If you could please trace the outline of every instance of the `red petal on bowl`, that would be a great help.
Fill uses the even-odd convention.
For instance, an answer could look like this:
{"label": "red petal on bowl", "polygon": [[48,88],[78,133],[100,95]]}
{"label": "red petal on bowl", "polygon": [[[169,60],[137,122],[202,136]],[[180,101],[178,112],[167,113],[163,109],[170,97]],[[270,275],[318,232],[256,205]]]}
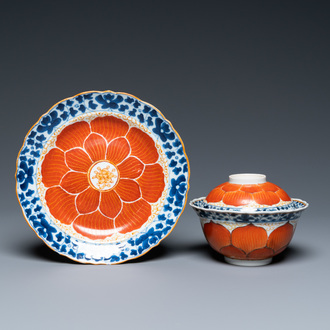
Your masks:
{"label": "red petal on bowl", "polygon": [[239,248],[247,253],[259,248],[265,247],[267,242],[267,234],[266,230],[260,227],[257,227],[251,224],[246,226],[237,228],[233,230],[232,235],[232,244]]}
{"label": "red petal on bowl", "polygon": [[272,248],[275,252],[289,244],[292,238],[294,231],[293,232],[293,227],[288,221],[286,224],[276,229],[270,234],[267,244],[268,247]]}
{"label": "red petal on bowl", "polygon": [[213,203],[220,202],[225,194],[225,191],[222,190],[221,186],[218,186],[211,191],[206,198],[206,201],[209,202]]}
{"label": "red petal on bowl", "polygon": [[282,201],[291,201],[291,199],[287,193],[282,189],[279,189],[276,193],[277,197],[278,195],[279,197]]}
{"label": "red petal on bowl", "polygon": [[67,173],[70,169],[65,165],[64,152],[57,148],[52,148],[46,155],[42,164],[41,168],[42,180],[43,184],[47,187],[52,187],[50,186],[58,185],[65,173]]}
{"label": "red petal on bowl", "polygon": [[225,192],[237,191],[243,186],[239,184],[234,184],[227,182],[222,186],[222,190],[226,191]]}
{"label": "red petal on bowl", "polygon": [[128,135],[127,133],[127,138],[130,144],[132,150],[131,155],[137,157],[146,164],[155,163],[158,159],[159,155],[154,142],[152,138],[145,133],[139,129],[134,127],[130,129]]}
{"label": "red petal on bowl", "polygon": [[118,138],[114,140],[108,145],[107,151],[106,158],[110,161],[115,164],[118,164],[122,162],[128,156],[130,151],[130,147],[127,140],[124,138]]}
{"label": "red petal on bowl", "polygon": [[91,127],[93,132],[98,133],[105,137],[108,142],[115,138],[126,135],[127,132],[129,128],[128,124],[122,120],[112,116],[108,116],[106,117],[99,117],[91,121]]}
{"label": "red petal on bowl", "polygon": [[154,165],[146,165],[145,169],[141,177],[137,180],[140,186],[143,198],[147,201],[153,203],[157,202],[161,196],[163,192],[165,186],[163,170],[159,163]]}
{"label": "red petal on bowl", "polygon": [[89,155],[91,159],[95,162],[99,160],[104,160],[106,152],[107,146],[106,140],[101,136],[93,133],[93,134],[89,135],[84,144],[85,149]]}
{"label": "red petal on bowl", "polygon": [[82,121],[70,125],[64,128],[60,134],[57,137],[56,145],[64,151],[77,147],[83,147],[83,144],[86,138],[90,133],[90,127],[88,123],[84,121]]}
{"label": "red petal on bowl", "polygon": [[88,189],[78,195],[76,201],[77,211],[78,209],[79,213],[85,214],[86,213],[90,213],[94,211],[98,208],[100,200],[100,192],[90,187]]}
{"label": "red petal on bowl", "polygon": [[93,240],[99,239],[103,239],[107,237],[112,236],[116,231],[114,227],[114,221],[108,218],[103,215],[97,210],[96,212],[79,216],[73,224],[73,227],[76,231],[84,236],[89,238]]}
{"label": "red petal on bowl", "polygon": [[117,185],[114,189],[118,194],[121,199],[126,202],[131,202],[136,200],[140,198],[141,197],[141,193],[140,188],[137,182],[130,179],[120,179]]}
{"label": "red petal on bowl", "polygon": [[63,178],[60,185],[64,189],[68,192],[74,194],[79,193],[85,190],[89,185],[87,178],[87,175],[84,173],[72,172],[68,172]]}
{"label": "red petal on bowl", "polygon": [[79,148],[75,148],[77,149],[72,149],[66,152],[65,155],[66,162],[69,167],[73,170],[75,171],[87,173],[88,169],[92,165],[92,161],[88,155],[85,151]]}
{"label": "red petal on bowl", "polygon": [[267,247],[264,248],[258,249],[257,249],[251,252],[247,255],[247,259],[254,260],[260,260],[269,258],[273,256],[274,255],[274,251],[271,249]]}
{"label": "red petal on bowl", "polygon": [[115,191],[108,191],[110,192],[105,192],[101,193],[100,211],[105,215],[111,218],[115,218],[118,214],[120,211],[122,207],[122,202],[121,200]]}
{"label": "red petal on bowl", "polygon": [[276,204],[280,202],[280,199],[274,192],[270,191],[262,191],[253,194],[253,199],[254,197],[255,202],[259,204],[272,205]]}
{"label": "red petal on bowl", "polygon": [[243,186],[239,189],[242,191],[249,193],[253,193],[257,192],[262,191],[262,189],[259,184],[253,184],[251,185],[241,185]]}
{"label": "red petal on bowl", "polygon": [[141,199],[133,203],[124,203],[123,208],[121,212],[117,217],[115,221],[115,225],[118,231],[123,234],[140,228],[148,219],[151,214],[151,208],[150,204],[142,199]]}
{"label": "red petal on bowl", "polygon": [[246,254],[241,250],[231,245],[229,246],[223,247],[220,251],[220,253],[227,257],[237,259],[246,259]]}
{"label": "red petal on bowl", "polygon": [[75,206],[75,200],[76,196],[67,193],[60,187],[52,187],[47,190],[45,196],[46,202],[50,212],[54,217],[64,224],[71,224],[73,220],[77,217],[78,213]]}
{"label": "red petal on bowl", "polygon": [[206,238],[211,247],[215,250],[219,252],[221,248],[225,246],[230,245],[230,233],[224,226],[212,222],[204,224],[203,231]]}
{"label": "red petal on bowl", "polygon": [[252,195],[243,191],[232,191],[226,193],[223,198],[223,202],[228,205],[237,206],[247,205],[251,203],[253,201],[252,196]]}
{"label": "red petal on bowl", "polygon": [[281,188],[276,185],[270,182],[265,182],[267,183],[260,184],[261,188],[265,191],[270,191],[275,192]]}
{"label": "red petal on bowl", "polygon": [[123,178],[129,178],[134,179],[140,176],[144,168],[144,164],[141,161],[134,157],[129,157],[123,161],[119,166],[118,164],[118,169],[120,173],[120,177]]}

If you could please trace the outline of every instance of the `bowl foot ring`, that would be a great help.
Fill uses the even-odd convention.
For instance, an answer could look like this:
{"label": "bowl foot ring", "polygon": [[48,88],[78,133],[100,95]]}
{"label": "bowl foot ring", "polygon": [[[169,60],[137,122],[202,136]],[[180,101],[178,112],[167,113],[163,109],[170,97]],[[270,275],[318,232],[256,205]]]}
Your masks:
{"label": "bowl foot ring", "polygon": [[261,260],[249,260],[235,259],[227,257],[224,257],[225,261],[230,264],[238,266],[246,266],[250,267],[261,266],[267,265],[267,264],[271,263],[272,259],[273,258],[269,258]]}

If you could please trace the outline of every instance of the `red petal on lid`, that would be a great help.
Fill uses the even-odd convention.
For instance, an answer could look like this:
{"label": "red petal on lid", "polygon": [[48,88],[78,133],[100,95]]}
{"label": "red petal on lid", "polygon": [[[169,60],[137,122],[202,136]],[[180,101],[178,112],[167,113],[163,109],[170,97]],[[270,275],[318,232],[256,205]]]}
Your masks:
{"label": "red petal on lid", "polygon": [[117,164],[121,163],[125,158],[127,158],[130,152],[130,147],[128,141],[124,138],[120,138],[113,140],[108,146],[107,150],[106,159],[107,159],[112,162],[112,163]]}
{"label": "red petal on lid", "polygon": [[72,148],[79,147],[83,147],[83,144],[86,138],[90,133],[90,127],[88,123],[84,121],[82,121],[70,125],[64,128],[60,134],[57,137],[56,145],[64,151],[66,151]]}
{"label": "red petal on lid", "polygon": [[129,128],[128,124],[122,120],[112,116],[108,116],[104,117],[99,117],[91,121],[91,125],[92,131],[100,134],[106,138],[107,142],[109,142],[115,138],[126,135],[127,132]]}
{"label": "red petal on lid", "polygon": [[141,161],[134,157],[129,157],[123,161],[119,166],[118,164],[118,169],[120,173],[120,177],[123,178],[129,178],[134,179],[140,176],[144,168],[144,164]]}
{"label": "red petal on lid", "polygon": [[79,193],[86,189],[89,185],[87,178],[87,175],[84,173],[72,172],[68,172],[63,178],[60,185],[64,189],[68,192],[74,194]]}
{"label": "red petal on lid", "polygon": [[130,179],[120,179],[117,185],[114,189],[118,194],[121,199],[126,202],[131,202],[136,200],[140,198],[141,196],[141,192],[138,183]]}
{"label": "red petal on lid", "polygon": [[267,183],[260,184],[260,187],[265,191],[270,191],[275,192],[281,188],[276,185],[270,182],[265,182]]}
{"label": "red petal on lid", "polygon": [[215,188],[210,192],[206,198],[206,201],[209,202],[213,203],[220,202],[225,194],[225,190],[224,192],[221,188],[217,187],[218,188]]}
{"label": "red petal on lid", "polygon": [[84,236],[89,238],[93,240],[99,239],[103,239],[107,237],[112,236],[116,231],[114,227],[114,221],[108,218],[103,215],[97,210],[96,212],[79,216],[73,224],[73,227],[76,231]]}
{"label": "red petal on lid", "polygon": [[128,135],[127,133],[127,138],[130,144],[131,148],[131,155],[139,158],[143,163],[147,164],[154,163],[158,160],[159,156],[158,152],[156,148],[155,143],[151,137],[139,129],[134,127],[130,129]]}
{"label": "red petal on lid", "polygon": [[230,245],[230,233],[224,226],[212,222],[204,224],[204,229],[203,227],[204,234],[208,242],[213,249],[219,252],[221,248],[225,246]]}
{"label": "red petal on lid", "polygon": [[77,209],[80,213],[84,214],[86,213],[90,213],[94,211],[98,208],[100,201],[100,192],[90,187],[88,189],[78,195],[76,201]]}
{"label": "red petal on lid", "polygon": [[47,190],[45,196],[46,202],[50,212],[54,217],[64,224],[71,224],[78,214],[75,204],[75,200],[76,196],[67,193],[60,187],[52,187]]}
{"label": "red petal on lid", "polygon": [[282,201],[291,201],[291,199],[287,193],[282,189],[279,189],[276,193],[277,197],[278,195],[279,197]]}
{"label": "red petal on lid", "polygon": [[253,194],[253,199],[254,197],[255,202],[259,204],[272,205],[276,204],[280,202],[280,199],[274,192],[270,191],[262,191]]}
{"label": "red petal on lid", "polygon": [[240,189],[242,185],[238,184],[233,184],[228,182],[226,183],[222,186],[222,190],[224,190],[226,192],[236,191]]}
{"label": "red petal on lid", "polygon": [[115,191],[108,191],[110,192],[105,192],[101,193],[100,211],[105,215],[111,218],[115,218],[118,214],[120,211],[122,207],[122,202],[121,200]]}
{"label": "red petal on lid", "polygon": [[140,228],[148,219],[151,214],[151,208],[150,204],[142,199],[141,199],[133,203],[123,203],[123,208],[122,210],[115,220],[115,225],[118,231],[122,233],[126,233]]}
{"label": "red petal on lid", "polygon": [[154,165],[146,165],[145,169],[141,177],[137,180],[140,186],[143,198],[149,202],[154,203],[158,201],[162,194],[165,186],[163,170],[159,163]]}
{"label": "red petal on lid", "polygon": [[50,186],[58,185],[64,174],[68,172],[69,170],[65,163],[64,154],[61,150],[57,148],[52,148],[46,155],[42,164],[41,168],[42,180],[43,184],[47,187],[52,187]]}
{"label": "red petal on lid", "polygon": [[252,185],[241,185],[243,186],[239,189],[242,191],[249,193],[253,193],[257,192],[262,191],[262,189],[259,184],[254,184]]}
{"label": "red petal on lid", "polygon": [[232,244],[239,248],[247,253],[259,248],[265,247],[267,242],[267,233],[265,229],[250,224],[246,226],[237,228],[232,231]]}
{"label": "red petal on lid", "polygon": [[268,243],[267,241],[267,246],[273,249],[275,252],[289,244],[293,236],[294,230],[293,231],[293,227],[289,222],[284,225],[279,227],[272,232],[269,236]]}
{"label": "red petal on lid", "polygon": [[99,160],[104,160],[105,158],[107,146],[106,140],[101,136],[93,133],[93,134],[89,135],[84,144],[85,149],[89,155],[91,159],[95,162]]}
{"label": "red petal on lid", "polygon": [[72,149],[66,152],[65,155],[66,162],[69,167],[73,170],[75,171],[87,173],[89,168],[92,164],[92,161],[86,152],[82,149],[76,148],[77,149]]}
{"label": "red petal on lid", "polygon": [[226,193],[223,198],[223,202],[228,205],[235,206],[241,206],[250,204],[253,200],[252,195],[243,191],[232,191]]}

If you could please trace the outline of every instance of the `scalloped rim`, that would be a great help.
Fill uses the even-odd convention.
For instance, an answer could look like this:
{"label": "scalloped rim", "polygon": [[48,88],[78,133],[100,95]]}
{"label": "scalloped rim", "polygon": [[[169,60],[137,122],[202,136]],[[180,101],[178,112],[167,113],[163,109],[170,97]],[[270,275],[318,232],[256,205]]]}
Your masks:
{"label": "scalloped rim", "polygon": [[238,211],[233,208],[228,206],[229,207],[225,210],[221,210],[213,208],[206,208],[195,205],[196,202],[201,201],[206,199],[206,197],[199,197],[201,198],[197,198],[190,201],[189,205],[195,209],[201,210],[209,212],[222,213],[246,214],[282,214],[293,213],[305,210],[309,205],[307,202],[300,199],[294,198],[292,198],[292,201],[295,201],[301,204],[303,204],[304,205],[294,210],[273,211],[249,211],[251,212],[243,211]]}
{"label": "scalloped rim", "polygon": [[[55,252],[72,260],[78,263],[86,264],[101,265],[112,265],[124,263],[124,262],[140,258],[147,253],[152,249],[160,244],[162,240],[169,236],[176,226],[186,206],[188,193],[190,188],[189,179],[190,181],[190,165],[189,161],[182,138],[179,134],[174,128],[170,120],[167,119],[159,109],[150,103],[146,102],[132,94],[124,92],[115,92],[111,90],[97,91],[99,90],[90,90],[88,91],[81,92],[70,97],[65,98],[57,102],[50,107],[47,111],[43,113],[35,123],[29,130],[26,134],[16,160],[15,181],[16,185],[15,186],[16,196],[20,206],[23,215],[30,228],[34,231],[38,238],[42,240],[49,248]],[[47,240],[39,235],[35,229],[30,223],[26,215],[18,194],[18,183],[17,178],[18,170],[18,166],[20,162],[19,158],[29,136],[31,132],[38,124],[44,116],[48,114],[59,104],[68,100],[73,99],[81,95],[91,93],[112,93],[118,95],[124,95],[132,97],[148,106],[157,111],[162,118],[168,123],[176,135],[180,142],[182,147],[183,153],[186,159],[187,165],[187,188],[185,194],[184,204],[183,205],[180,213],[176,216],[176,220],[174,224],[167,234],[156,243],[152,245],[139,254],[117,262],[107,262],[88,260],[82,260],[71,256],[66,253],[57,250],[53,247],[50,244]]]}

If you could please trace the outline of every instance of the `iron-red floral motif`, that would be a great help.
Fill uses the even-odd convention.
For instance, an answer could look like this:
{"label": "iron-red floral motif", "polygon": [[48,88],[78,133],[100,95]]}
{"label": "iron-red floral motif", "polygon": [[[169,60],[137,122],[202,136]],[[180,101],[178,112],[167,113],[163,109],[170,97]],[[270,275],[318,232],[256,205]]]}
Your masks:
{"label": "iron-red floral motif", "polygon": [[50,212],[57,220],[66,225],[72,225],[75,231],[86,237],[94,240],[109,237],[116,233],[124,234],[140,228],[150,217],[152,210],[151,204],[157,202],[162,195],[165,185],[163,168],[158,162],[159,156],[155,143],[151,137],[137,127],[130,127],[124,120],[111,116],[98,117],[90,122],[82,121],[69,125],[57,136],[56,146],[47,153],[41,166],[42,182],[46,188],[45,199]]}
{"label": "iron-red floral motif", "polygon": [[291,241],[294,231],[293,225],[288,222],[283,225],[276,228],[268,235],[266,230],[264,228],[251,224],[236,228],[230,232],[225,226],[212,222],[204,224],[204,233],[207,240],[213,249],[227,257],[235,259],[256,260],[269,258],[278,254],[286,248]]}

